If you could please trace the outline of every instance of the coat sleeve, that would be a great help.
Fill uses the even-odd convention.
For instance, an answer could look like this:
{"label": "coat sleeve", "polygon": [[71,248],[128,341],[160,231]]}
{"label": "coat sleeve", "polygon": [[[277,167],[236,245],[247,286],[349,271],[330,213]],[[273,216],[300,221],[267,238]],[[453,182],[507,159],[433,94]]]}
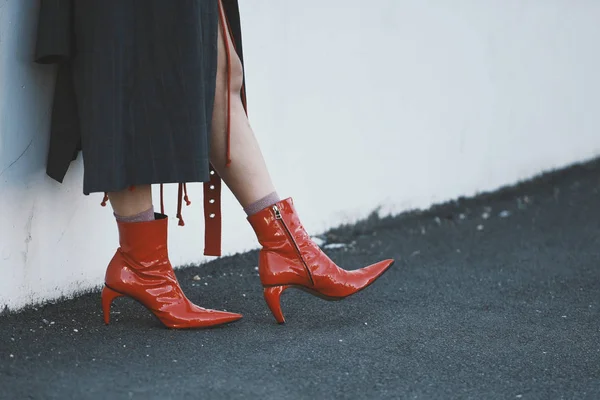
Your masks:
{"label": "coat sleeve", "polygon": [[73,54],[73,10],[73,0],[40,0],[40,7],[38,25],[35,62],[42,64],[60,63],[70,58]]}
{"label": "coat sleeve", "polygon": [[74,54],[73,15],[73,0],[40,0],[40,4],[38,20],[36,48],[34,62],[41,64],[59,64],[54,96],[50,134],[49,150],[46,169],[46,173],[55,180],[62,182],[71,161],[75,159],[80,148],[79,124],[73,82],[71,75],[71,60]]}

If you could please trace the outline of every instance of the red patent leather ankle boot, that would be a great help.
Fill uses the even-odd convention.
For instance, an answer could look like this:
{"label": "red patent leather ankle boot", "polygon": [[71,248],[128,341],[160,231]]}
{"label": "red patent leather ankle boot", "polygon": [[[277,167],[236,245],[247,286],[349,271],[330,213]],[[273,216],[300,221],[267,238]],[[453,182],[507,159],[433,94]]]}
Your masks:
{"label": "red patent leather ankle boot", "polygon": [[201,308],[188,300],[180,287],[169,260],[167,248],[167,235],[168,221],[165,215],[157,214],[154,221],[131,223],[118,222],[120,246],[107,268],[105,278],[105,286],[102,292],[102,305],[105,323],[108,324],[110,319],[110,307],[113,300],[121,296],[131,297],[145,306],[168,328],[205,328],[236,321],[243,317],[239,314]]}
{"label": "red patent leather ankle boot", "polygon": [[280,297],[284,290],[291,287],[299,288],[329,300],[338,300],[349,296],[369,286],[393,264],[394,260],[388,259],[357,270],[348,271],[340,268],[320,250],[304,229],[294,208],[292,199],[288,198],[262,210],[248,218],[262,246],[259,256],[259,275],[264,288],[264,297],[277,322],[284,324],[285,320],[280,305]]}

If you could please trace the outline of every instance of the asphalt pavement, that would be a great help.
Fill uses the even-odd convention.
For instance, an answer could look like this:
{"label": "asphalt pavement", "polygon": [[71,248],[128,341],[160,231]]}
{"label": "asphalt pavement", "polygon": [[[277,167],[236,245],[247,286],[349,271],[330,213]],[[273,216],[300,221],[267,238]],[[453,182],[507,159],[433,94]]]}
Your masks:
{"label": "asphalt pavement", "polygon": [[279,326],[266,309],[257,272],[257,251],[176,270],[187,297],[201,306],[244,313],[242,321],[215,329],[188,331],[167,330],[144,307],[129,299],[116,299],[109,327],[102,322],[98,292],[84,294],[74,299],[30,308],[18,313],[0,316],[0,399],[481,399],[600,399],[600,160],[544,175],[519,185],[471,199],[460,199],[425,211],[384,218],[373,216],[355,225],[335,228],[322,236],[325,251],[345,269],[354,269],[385,258],[396,258],[396,265],[371,287],[341,302],[327,302],[300,291],[286,290],[281,303],[288,323]]}

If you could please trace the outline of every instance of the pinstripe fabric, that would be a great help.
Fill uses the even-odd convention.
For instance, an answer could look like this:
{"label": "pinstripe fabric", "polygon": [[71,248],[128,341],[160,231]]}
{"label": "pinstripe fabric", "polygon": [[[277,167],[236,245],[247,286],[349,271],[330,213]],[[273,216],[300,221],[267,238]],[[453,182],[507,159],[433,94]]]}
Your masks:
{"label": "pinstripe fabric", "polygon": [[[42,0],[38,33],[37,62],[60,62],[59,79],[72,76],[72,82],[57,86],[53,111],[52,134],[48,173],[60,181],[72,156],[74,131],[80,135],[84,161],[84,193],[115,191],[134,185],[158,183],[201,182],[209,180],[209,140],[215,86],[217,51],[218,6],[217,0]],[[234,31],[240,32],[236,0],[225,0],[229,12],[236,24]],[[50,163],[62,149],[58,168],[52,170]],[[72,42],[65,45],[65,31],[71,32]],[[235,39],[242,42],[239,33]]]}

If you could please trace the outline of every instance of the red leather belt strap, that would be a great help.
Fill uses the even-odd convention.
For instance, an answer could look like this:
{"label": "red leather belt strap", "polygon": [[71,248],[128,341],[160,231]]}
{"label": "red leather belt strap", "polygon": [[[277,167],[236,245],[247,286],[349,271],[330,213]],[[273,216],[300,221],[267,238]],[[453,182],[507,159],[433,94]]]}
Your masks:
{"label": "red leather belt strap", "polygon": [[[221,194],[222,180],[211,163],[210,168],[210,178],[209,182],[205,182],[203,190],[204,198],[205,245],[204,255],[211,256],[221,256],[222,221],[221,206]],[[226,143],[226,167],[229,167],[231,163],[231,154],[230,152],[231,144],[231,57],[227,32],[231,36],[233,41],[233,34],[229,25],[221,0],[218,0],[220,24],[222,31],[222,37],[225,43],[227,78],[227,92],[226,90],[227,102]],[[242,93],[243,103],[245,109],[245,99]],[[234,42],[234,50],[236,50]]]}
{"label": "red leather belt strap", "polygon": [[211,256],[221,256],[221,229],[222,225],[221,212],[221,179],[214,168],[211,163],[210,168],[210,181],[203,184],[204,208],[205,236],[205,242],[204,255]]}

